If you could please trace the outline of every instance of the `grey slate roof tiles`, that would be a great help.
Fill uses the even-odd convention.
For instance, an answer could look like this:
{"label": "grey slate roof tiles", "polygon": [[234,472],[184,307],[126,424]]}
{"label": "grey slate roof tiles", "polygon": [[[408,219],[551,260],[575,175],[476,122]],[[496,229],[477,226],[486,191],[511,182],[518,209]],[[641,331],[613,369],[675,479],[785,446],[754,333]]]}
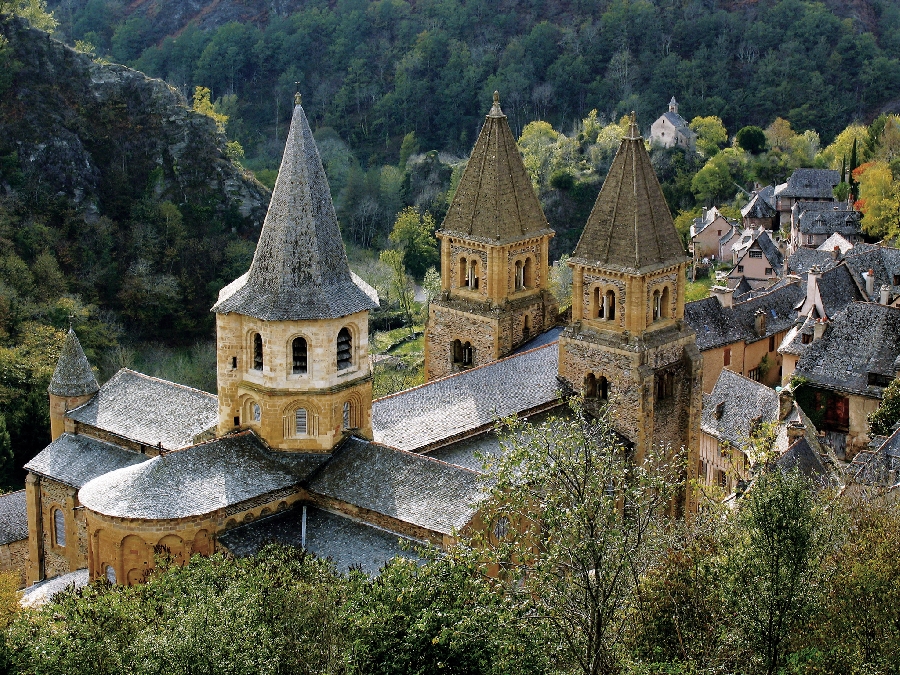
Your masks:
{"label": "grey slate roof tiles", "polygon": [[327,181],[313,136],[302,107],[298,104],[294,109],[292,121],[279,173],[254,257],[248,272],[221,290],[213,311],[219,313],[237,313],[265,320],[294,320],[336,318],[378,307],[377,292],[350,272]]}
{"label": "grey slate roof tiles", "polygon": [[787,268],[789,273],[796,274],[804,274],[810,270],[813,266],[817,266],[823,271],[835,267],[840,261],[834,260],[831,252],[827,250],[812,249],[801,247],[788,257],[787,262]]}
{"label": "grey slate roof tiles", "polygon": [[822,337],[809,345],[797,363],[796,373],[816,385],[835,390],[864,396],[880,398],[882,387],[868,384],[868,375],[873,372],[892,379],[895,374],[895,362],[900,354],[900,309],[866,302],[853,302],[835,316]]}
{"label": "grey slate roof tiles", "polygon": [[[250,431],[223,437],[182,450],[163,454],[140,464],[113,471],[91,481],[80,490],[79,499],[89,509],[105,515],[123,518],[154,520],[177,519],[206,514],[279,490],[298,485],[306,476],[296,468],[285,465]],[[304,473],[312,473],[328,456],[312,455]]]}
{"label": "grey slate roof tiles", "polygon": [[197,435],[218,425],[218,404],[216,395],[121,368],[101,389],[97,395],[85,404],[67,413],[67,417],[122,437],[150,446],[162,445],[162,449],[173,450],[191,445]]}
{"label": "grey slate roof tiles", "polygon": [[[839,233],[844,236],[859,236],[861,230],[860,223],[862,214],[856,210],[838,209],[829,209],[807,208],[801,212],[798,218],[798,225],[800,233],[806,235],[830,235],[834,233]],[[822,204],[831,205],[821,202],[809,204],[817,206]]]}
{"label": "grey slate roof tiles", "polygon": [[[756,218],[760,219],[773,218],[778,214],[769,198],[768,200],[765,195],[760,192],[756,192],[748,203],[741,209],[741,213],[744,218]],[[767,189],[774,195],[774,188],[770,185]]]}
{"label": "grey slate roof tiles", "polygon": [[779,418],[779,396],[773,389],[723,368],[710,395],[704,397],[700,429],[720,440],[729,442],[736,447],[742,447],[746,445],[752,433],[753,419],[762,422],[777,422]]}
{"label": "grey slate roof tiles", "polygon": [[349,438],[335,450],[330,460],[306,482],[306,487],[312,492],[446,535],[467,525],[474,512],[474,504],[481,499],[482,491],[477,473],[421,455],[403,451],[355,438]]}
{"label": "grey slate roof tiles", "polygon": [[794,171],[786,183],[776,187],[775,196],[797,199],[834,199],[833,189],[840,181],[839,171],[835,170],[800,168]]}
{"label": "grey slate roof tiles", "polygon": [[888,247],[869,245],[857,245],[846,254],[846,264],[860,289],[865,289],[863,274],[871,268],[875,274],[874,293],[869,299],[878,301],[882,285],[888,285],[892,290],[893,298],[900,294],[900,285],[893,282],[900,277],[900,249]]}
{"label": "grey slate roof tiles", "polygon": [[853,462],[851,469],[854,473],[854,479],[858,482],[888,486],[894,485],[900,477],[900,427],[885,439],[877,447],[866,452],[859,453]]}
{"label": "grey slate roof tiles", "polygon": [[[344,572],[352,568],[360,568],[369,575],[375,575],[390,560],[396,557],[417,558],[412,548],[405,550],[401,542],[407,541],[411,546],[416,544],[393,533],[308,505],[307,514],[306,550],[321,558],[330,559],[340,571]],[[229,530],[218,537],[218,542],[226,547],[232,554],[242,557],[257,554],[266,544],[274,542],[297,547],[302,546],[302,506],[296,506],[288,511]]]}
{"label": "grey slate roof tiles", "polygon": [[0,496],[0,545],[6,545],[16,541],[20,541],[28,538],[28,529],[25,490],[21,490]]}
{"label": "grey slate roof tiles", "polygon": [[831,482],[830,472],[825,466],[818,454],[804,436],[796,441],[775,461],[775,465],[783,471],[791,471],[797,468],[800,473],[817,484],[824,485]]}
{"label": "grey slate roof tiles", "polygon": [[99,386],[74,330],[70,328],[66,336],[62,350],[48,388],[49,393],[61,397],[76,397],[95,393],[99,390]]}
{"label": "grey slate roof tiles", "polygon": [[486,365],[467,370],[373,402],[372,421],[375,442],[409,451],[420,450],[455,436],[481,428],[500,418],[530,410],[550,403],[557,398],[558,343],[554,342]]}
{"label": "grey slate roof tiles", "polygon": [[85,435],[64,433],[26,464],[24,469],[76,488],[80,488],[95,478],[99,477],[121,468],[135,465],[149,460],[146,455],[130,451]]}

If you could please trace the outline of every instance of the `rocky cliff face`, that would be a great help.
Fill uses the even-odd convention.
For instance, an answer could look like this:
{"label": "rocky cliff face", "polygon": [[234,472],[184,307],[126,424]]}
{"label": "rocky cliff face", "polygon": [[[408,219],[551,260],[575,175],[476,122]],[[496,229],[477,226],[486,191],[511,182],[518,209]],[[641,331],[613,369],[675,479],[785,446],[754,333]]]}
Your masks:
{"label": "rocky cliff face", "polygon": [[126,217],[134,200],[150,194],[154,199],[202,206],[211,217],[238,214],[250,229],[261,226],[269,198],[268,190],[226,156],[226,140],[211,119],[190,110],[179,93],[164,82],[125,67],[98,63],[16,19],[0,19],[0,35],[8,42],[0,56],[0,68],[7,70],[7,77],[0,79],[0,156],[17,160],[21,178],[18,186],[0,176],[0,193],[39,188],[50,194],[67,198],[88,223],[103,215],[116,218]]}

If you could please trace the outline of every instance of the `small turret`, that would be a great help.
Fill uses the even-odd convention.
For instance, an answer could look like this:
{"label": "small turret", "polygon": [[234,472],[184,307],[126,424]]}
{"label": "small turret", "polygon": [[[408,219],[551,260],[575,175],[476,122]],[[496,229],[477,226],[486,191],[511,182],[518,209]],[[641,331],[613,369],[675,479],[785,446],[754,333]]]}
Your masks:
{"label": "small turret", "polygon": [[65,413],[85,403],[99,390],[99,386],[74,330],[70,327],[48,389],[50,404],[51,439],[56,440],[64,431],[64,423]]}
{"label": "small turret", "polygon": [[674,96],[673,96],[669,103],[668,107],[670,112],[677,114],[678,114],[678,104]]}

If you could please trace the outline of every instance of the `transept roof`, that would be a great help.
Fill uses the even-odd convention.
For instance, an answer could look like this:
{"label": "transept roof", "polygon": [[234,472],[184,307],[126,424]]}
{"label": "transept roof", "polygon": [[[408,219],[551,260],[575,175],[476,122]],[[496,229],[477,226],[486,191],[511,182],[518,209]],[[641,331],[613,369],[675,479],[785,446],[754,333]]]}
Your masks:
{"label": "transept roof", "polygon": [[265,320],[297,320],[335,318],[378,307],[377,293],[350,271],[323,166],[302,106],[298,103],[295,107],[281,166],[253,260],[249,271],[221,290],[213,311],[220,313],[237,313]]}
{"label": "transept roof", "polygon": [[493,105],[482,128],[442,226],[443,231],[493,243],[499,243],[552,233],[536,196],[514,137],[499,103],[499,94],[495,92]]}
{"label": "transept roof", "polygon": [[686,261],[684,250],[642,138],[633,119],[629,131],[622,141],[572,257],[586,264],[634,273],[642,273],[657,268]]}

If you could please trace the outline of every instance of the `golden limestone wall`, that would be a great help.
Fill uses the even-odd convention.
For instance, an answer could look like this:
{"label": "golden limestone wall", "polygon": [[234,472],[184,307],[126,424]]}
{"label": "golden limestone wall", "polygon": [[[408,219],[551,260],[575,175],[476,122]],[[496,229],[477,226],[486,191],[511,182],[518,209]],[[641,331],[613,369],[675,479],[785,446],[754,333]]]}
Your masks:
{"label": "golden limestone wall", "polygon": [[27,580],[27,569],[29,557],[29,543],[28,539],[24,539],[0,546],[0,572],[15,572],[19,577],[19,588],[23,588],[26,584]]}
{"label": "golden limestone wall", "polygon": [[[355,433],[371,439],[371,372],[368,351],[368,312],[360,312],[349,316],[331,320],[268,322],[237,314],[217,314],[217,365],[220,435],[241,428],[253,428],[271,446],[282,450],[305,451],[328,451],[341,439],[344,428],[344,405],[350,404],[349,428],[359,429]],[[352,337],[352,362],[349,368],[337,368],[337,337],[341,328],[348,328]],[[293,339],[303,337],[307,342],[307,371],[300,374],[293,373]],[[254,337],[257,333],[261,336],[263,345],[263,369],[254,369]],[[296,434],[296,411],[301,408],[307,411],[307,434]],[[259,419],[254,415],[257,404],[260,409]]]}
{"label": "golden limestone wall", "polygon": [[90,400],[95,394],[91,394],[78,397],[63,397],[57,396],[51,393],[49,396],[50,408],[51,440],[56,440],[66,429],[66,424],[65,413],[76,408]]}
{"label": "golden limestone wall", "polygon": [[288,490],[284,490],[204,515],[176,520],[144,520],[115,518],[87,511],[87,529],[89,533],[89,552],[87,565],[91,579],[107,578],[120,584],[131,585],[143,582],[148,571],[154,568],[156,555],[162,552],[163,546],[178,564],[185,564],[194,554],[209,555],[215,552],[217,536],[224,531],[286,509],[302,498],[304,493]]}
{"label": "golden limestone wall", "polygon": [[[29,474],[26,480],[26,504],[29,528],[27,582],[31,584],[42,579],[61,575],[85,567],[87,563],[87,536],[84,509],[78,509],[77,489],[47,478]],[[56,511],[63,515],[65,534],[64,543],[58,540],[55,525]]]}

